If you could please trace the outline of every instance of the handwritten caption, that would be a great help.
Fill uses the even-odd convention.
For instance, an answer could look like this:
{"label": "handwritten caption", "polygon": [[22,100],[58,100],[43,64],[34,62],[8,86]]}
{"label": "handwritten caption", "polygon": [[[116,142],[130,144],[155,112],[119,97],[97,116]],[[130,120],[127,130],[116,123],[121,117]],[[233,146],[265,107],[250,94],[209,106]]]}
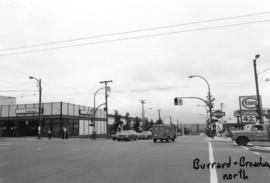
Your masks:
{"label": "handwritten caption", "polygon": [[216,161],[214,162],[203,162],[198,158],[194,159],[193,162],[193,169],[197,170],[212,169],[214,168],[219,169],[228,169],[236,167],[241,169],[237,169],[237,171],[232,173],[224,173],[222,176],[223,180],[233,180],[238,179],[247,180],[250,178],[249,177],[246,171],[246,168],[268,168],[270,171],[270,163],[266,161],[263,161],[263,158],[261,157],[258,159],[254,161],[255,160],[249,160],[244,156],[240,157],[239,160],[235,161],[234,162],[230,156],[229,156],[227,160],[223,162]]}

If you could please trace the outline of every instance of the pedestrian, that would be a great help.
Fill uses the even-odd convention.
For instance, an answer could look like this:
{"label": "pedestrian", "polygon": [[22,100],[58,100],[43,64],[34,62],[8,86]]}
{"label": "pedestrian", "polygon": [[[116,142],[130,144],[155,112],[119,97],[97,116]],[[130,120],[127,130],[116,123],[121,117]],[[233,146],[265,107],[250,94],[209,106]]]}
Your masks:
{"label": "pedestrian", "polygon": [[48,139],[51,139],[52,133],[52,132],[49,128],[48,133]]}
{"label": "pedestrian", "polygon": [[67,129],[66,132],[66,139],[68,139],[69,133]]}
{"label": "pedestrian", "polygon": [[41,137],[41,128],[42,127],[38,126],[38,139],[42,138]]}
{"label": "pedestrian", "polygon": [[92,134],[93,139],[95,140],[96,138],[96,132],[95,127],[93,127]]}
{"label": "pedestrian", "polygon": [[66,135],[67,131],[66,127],[63,127],[63,139],[66,139]]}

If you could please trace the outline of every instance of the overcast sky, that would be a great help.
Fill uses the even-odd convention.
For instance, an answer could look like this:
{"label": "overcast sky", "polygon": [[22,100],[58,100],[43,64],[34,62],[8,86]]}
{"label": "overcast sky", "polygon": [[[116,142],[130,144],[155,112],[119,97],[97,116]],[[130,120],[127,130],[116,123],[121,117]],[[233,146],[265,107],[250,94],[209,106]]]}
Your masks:
{"label": "overcast sky", "polygon": [[[192,74],[204,76],[209,82],[212,94],[215,99],[215,109],[219,109],[223,101],[227,119],[236,120],[233,116],[233,111],[239,108],[239,96],[256,95],[255,84],[252,60],[257,53],[261,55],[257,62],[258,72],[265,71],[259,75],[260,92],[262,96],[263,107],[270,108],[270,83],[264,80],[270,77],[270,70],[265,72],[270,66],[270,0],[171,0],[167,1],[163,0],[71,0],[0,0],[0,20],[1,24],[0,37],[0,95],[17,96],[17,103],[31,103],[38,102],[38,94],[36,85],[34,80],[28,80],[30,75],[42,79],[43,95],[42,102],[55,102],[60,101],[93,106],[93,95],[96,90],[104,86],[98,81],[107,80],[112,80],[109,101],[109,113],[116,109],[122,114],[130,112],[131,116],[141,116],[141,105],[139,100],[146,99],[145,108],[154,108],[146,112],[146,117],[156,120],[158,116],[157,110],[161,109],[161,116],[168,122],[167,116],[172,116],[172,120],[177,120],[187,123],[204,123],[205,108],[196,106],[204,104],[196,100],[184,100],[183,106],[173,106],[173,97],[199,97],[204,98],[207,94],[207,84],[199,78],[187,78]],[[167,28],[113,35],[93,38],[88,37],[152,28],[162,26],[168,26]],[[9,50],[4,49],[83,38],[88,38],[84,39],[40,46]],[[182,25],[180,24],[217,19],[235,17],[237,18]],[[97,98],[97,104],[104,102],[104,93],[100,92]],[[67,48],[48,50],[47,49],[69,46]]]}

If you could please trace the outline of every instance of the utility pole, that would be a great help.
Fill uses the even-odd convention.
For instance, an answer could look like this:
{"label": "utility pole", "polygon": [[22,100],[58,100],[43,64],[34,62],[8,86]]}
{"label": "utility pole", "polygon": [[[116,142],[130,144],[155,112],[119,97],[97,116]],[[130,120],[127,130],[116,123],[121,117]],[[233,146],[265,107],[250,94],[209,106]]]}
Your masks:
{"label": "utility pole", "polygon": [[161,124],[162,124],[160,112],[161,112],[161,109],[158,109],[160,110],[156,110],[158,111],[159,121]]}
{"label": "utility pole", "polygon": [[170,125],[172,125],[172,117],[170,115]]}
{"label": "utility pole", "polygon": [[142,105],[142,127],[144,125],[145,121],[145,113],[144,108],[145,100],[140,100],[140,101]]}
{"label": "utility pole", "polygon": [[[220,109],[222,113],[223,111],[224,103],[220,103]],[[222,124],[223,122],[223,117],[222,115],[221,122]]]}
{"label": "utility pole", "polygon": [[259,121],[262,125],[263,123],[262,112],[261,105],[262,107],[261,102],[259,91],[258,80],[258,76],[257,72],[256,63],[257,59],[261,56],[258,54],[256,56],[255,54],[255,59],[253,60],[254,68],[255,81],[256,89],[256,94],[258,103],[257,105],[257,109],[259,117]]}
{"label": "utility pole", "polygon": [[41,83],[41,79],[38,79],[32,76],[29,76],[29,79],[33,79],[37,81],[39,90],[39,108],[38,112],[39,116],[38,133],[38,139],[41,139],[42,134],[41,125],[42,125],[41,122],[41,109],[42,111],[41,106],[42,90]]}
{"label": "utility pole", "polygon": [[105,86],[105,104],[106,118],[106,132],[108,138],[108,102],[107,97],[108,99],[108,92],[107,94],[108,90],[108,85],[107,87],[108,83],[112,82],[112,80],[107,80],[99,82],[99,83],[103,84],[104,82]]}

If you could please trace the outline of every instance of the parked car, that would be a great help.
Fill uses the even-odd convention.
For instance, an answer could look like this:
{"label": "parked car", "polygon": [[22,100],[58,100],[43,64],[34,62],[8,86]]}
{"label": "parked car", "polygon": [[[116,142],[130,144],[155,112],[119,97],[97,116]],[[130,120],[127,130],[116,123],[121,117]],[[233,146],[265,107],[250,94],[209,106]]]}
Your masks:
{"label": "parked car", "polygon": [[112,140],[117,140],[120,133],[121,132],[116,132],[115,134],[111,135]]}
{"label": "parked car", "polygon": [[130,131],[131,135],[132,135],[134,140],[135,140],[139,139],[139,135],[136,131],[132,130],[127,130]]}
{"label": "parked car", "polygon": [[119,133],[117,140],[119,141],[123,140],[128,141],[137,140],[137,139],[135,132],[136,134],[135,130],[133,133],[132,130],[125,130],[120,132]]}
{"label": "parked car", "polygon": [[141,139],[152,139],[152,132],[150,131],[143,131],[141,134]]}
{"label": "parked car", "polygon": [[152,134],[153,142],[157,142],[155,141],[160,140],[162,143],[164,139],[165,140],[168,142],[170,140],[172,140],[174,142],[177,137],[176,132],[176,130],[174,126],[162,124],[163,125],[154,125],[152,129]]}

